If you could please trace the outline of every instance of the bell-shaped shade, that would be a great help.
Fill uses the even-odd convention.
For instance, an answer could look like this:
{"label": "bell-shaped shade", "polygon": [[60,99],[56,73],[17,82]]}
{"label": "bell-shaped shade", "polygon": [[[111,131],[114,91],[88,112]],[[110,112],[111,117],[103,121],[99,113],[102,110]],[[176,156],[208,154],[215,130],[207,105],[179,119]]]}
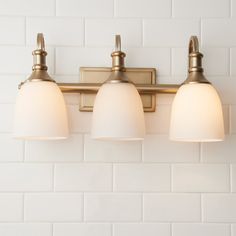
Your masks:
{"label": "bell-shaped shade", "polygon": [[20,90],[16,102],[15,112],[14,133],[14,137],[19,138],[41,140],[59,139],[63,139],[68,137],[68,126],[67,113],[63,95],[58,87],[54,82],[41,81],[39,82],[28,82],[23,85]]}
{"label": "bell-shaped shade", "polygon": [[170,139],[177,141],[203,142],[220,141],[224,139],[224,126],[222,108],[221,102],[217,92],[212,85],[208,84],[200,83],[189,83],[181,86],[176,95],[173,102],[172,107],[170,129]]}
{"label": "bell-shaped shade", "polygon": [[141,140],[144,138],[145,130],[144,116],[142,102],[139,94],[137,90],[133,84],[129,83],[105,83],[99,90],[96,98],[93,110],[92,125],[92,136],[94,139],[113,140]]}

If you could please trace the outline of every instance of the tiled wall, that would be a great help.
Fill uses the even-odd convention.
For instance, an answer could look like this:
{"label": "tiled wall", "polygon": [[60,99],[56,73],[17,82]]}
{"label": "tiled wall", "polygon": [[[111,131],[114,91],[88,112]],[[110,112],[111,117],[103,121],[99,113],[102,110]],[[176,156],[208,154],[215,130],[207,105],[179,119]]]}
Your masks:
{"label": "tiled wall", "polygon": [[[236,0],[65,0],[0,0],[0,176],[0,236],[7,236],[158,236],[236,236],[236,60]],[[110,57],[114,41],[114,34],[122,34],[123,49],[127,54],[126,65],[133,67],[156,67],[158,71],[158,81],[162,83],[181,83],[186,77],[188,40],[191,35],[198,35],[204,55],[205,73],[217,88],[221,96],[224,106],[226,141],[219,143],[177,143],[168,141],[168,132],[172,95],[157,95],[157,112],[145,114],[147,131],[147,136],[143,142],[112,143],[95,141],[90,138],[91,113],[79,113],[78,108],[79,95],[66,95],[70,124],[71,135],[68,140],[55,142],[25,142],[12,139],[11,135],[14,106],[18,83],[26,78],[31,72],[32,59],[31,52],[35,48],[36,32],[44,32],[47,46],[49,71],[58,81],[75,82],[79,80],[79,66],[109,66],[111,62]]]}

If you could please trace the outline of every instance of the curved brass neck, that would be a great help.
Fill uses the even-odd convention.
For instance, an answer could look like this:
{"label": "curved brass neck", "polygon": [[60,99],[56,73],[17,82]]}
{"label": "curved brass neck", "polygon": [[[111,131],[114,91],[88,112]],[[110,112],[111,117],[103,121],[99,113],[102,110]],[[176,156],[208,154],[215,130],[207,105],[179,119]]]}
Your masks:
{"label": "curved brass neck", "polygon": [[42,33],[38,33],[37,36],[37,49],[32,52],[34,64],[32,68],[33,71],[38,70],[47,70],[46,60],[47,52],[46,53],[45,48],[44,37]]}
{"label": "curved brass neck", "polygon": [[202,63],[203,54],[199,52],[199,44],[197,36],[193,36],[190,38],[189,47],[189,67],[188,71],[191,72],[203,72]]}
{"label": "curved brass neck", "polygon": [[210,83],[205,77],[203,73],[202,62],[203,54],[199,52],[199,44],[197,36],[191,36],[189,43],[189,58],[188,73],[188,77],[185,81],[184,84],[197,83],[206,83],[210,84]]}

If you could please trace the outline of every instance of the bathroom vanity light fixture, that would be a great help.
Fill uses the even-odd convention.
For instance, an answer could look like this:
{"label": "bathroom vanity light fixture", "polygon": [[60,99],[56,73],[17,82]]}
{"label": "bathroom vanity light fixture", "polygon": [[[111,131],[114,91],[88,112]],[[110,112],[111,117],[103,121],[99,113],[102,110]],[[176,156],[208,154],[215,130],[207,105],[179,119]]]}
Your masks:
{"label": "bathroom vanity light fixture", "polygon": [[110,140],[139,140],[144,138],[145,130],[143,111],[150,112],[155,112],[156,93],[177,93],[172,106],[172,113],[170,131],[170,138],[175,140],[184,141],[215,141],[222,140],[224,135],[222,109],[219,97],[214,89],[203,75],[203,70],[201,66],[201,61],[202,55],[198,49],[198,41],[196,37],[191,37],[189,49],[189,76],[182,86],[177,84],[156,84],[156,71],[152,68],[125,68],[124,61],[125,53],[121,51],[121,42],[119,34],[116,37],[116,44],[115,51],[111,54],[112,58],[112,68],[88,67],[84,67],[80,68],[80,83],[57,83],[49,77],[46,71],[44,41],[42,34],[38,34],[38,49],[33,52],[35,63],[31,77],[20,85],[20,89],[16,104],[15,127],[15,137],[34,139],[55,139],[66,138],[68,134],[68,124],[64,100],[61,92],[66,93],[80,93],[80,111],[93,111],[92,126],[92,137],[97,139]]}
{"label": "bathroom vanity light fixture", "polygon": [[33,71],[30,77],[19,85],[19,93],[16,102],[14,128],[14,137],[18,138],[43,140],[58,139],[64,139],[68,137],[68,128],[67,113],[63,95],[56,83],[47,73],[46,58],[47,53],[45,50],[43,34],[38,34],[37,39],[37,44],[38,48],[33,52],[34,64],[32,68]]}
{"label": "bathroom vanity light fixture", "polygon": [[196,36],[192,36],[189,45],[189,63],[188,76],[178,91],[175,97],[172,105],[172,109],[170,127],[170,139],[178,141],[203,142],[220,141],[224,139],[224,127],[222,107],[220,99],[216,91],[209,81],[205,77],[203,73],[202,60],[203,55],[199,51],[199,44]]}

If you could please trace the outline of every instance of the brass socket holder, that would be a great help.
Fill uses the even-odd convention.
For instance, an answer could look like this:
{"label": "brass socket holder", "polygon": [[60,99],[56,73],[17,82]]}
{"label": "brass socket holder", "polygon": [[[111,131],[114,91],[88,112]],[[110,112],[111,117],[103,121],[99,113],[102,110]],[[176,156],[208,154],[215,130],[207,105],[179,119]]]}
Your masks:
{"label": "brass socket holder", "polygon": [[189,57],[188,76],[186,80],[185,80],[183,84],[201,83],[205,83],[210,84],[210,82],[205,78],[204,73],[203,75],[204,70],[202,67],[202,62],[203,54],[199,52],[199,44],[197,36],[193,36],[190,38],[189,47]]}

